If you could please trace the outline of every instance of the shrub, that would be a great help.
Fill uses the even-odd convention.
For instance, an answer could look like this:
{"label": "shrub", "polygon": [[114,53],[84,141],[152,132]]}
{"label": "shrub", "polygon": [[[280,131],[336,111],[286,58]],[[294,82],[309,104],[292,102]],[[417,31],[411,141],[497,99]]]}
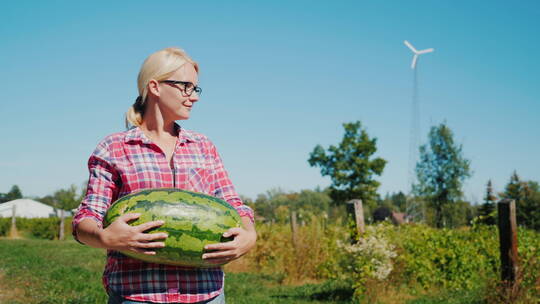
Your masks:
{"label": "shrub", "polygon": [[[16,226],[19,233],[35,238],[42,239],[50,239],[48,240],[58,239],[59,233],[60,219],[56,217],[46,218],[24,218],[16,217]],[[0,218],[0,236],[7,236],[11,226],[11,218]],[[64,233],[67,238],[69,238],[71,234],[71,217],[66,217],[64,225]]]}

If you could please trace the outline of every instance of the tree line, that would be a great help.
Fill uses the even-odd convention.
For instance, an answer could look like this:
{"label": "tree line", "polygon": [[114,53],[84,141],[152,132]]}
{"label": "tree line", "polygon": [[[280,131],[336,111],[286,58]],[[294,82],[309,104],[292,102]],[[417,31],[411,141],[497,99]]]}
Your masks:
{"label": "tree line", "polygon": [[[34,198],[35,200],[50,206],[56,209],[62,209],[68,211],[76,208],[80,203],[86,192],[85,187],[79,190],[76,185],[72,185],[67,188],[56,190],[53,194],[47,195],[42,197]],[[0,204],[10,201],[18,199],[25,198],[24,197],[20,188],[18,185],[13,185],[8,193],[0,193]]]}
{"label": "tree line", "polygon": [[342,205],[351,199],[362,199],[367,217],[373,219],[375,209],[386,208],[388,214],[392,211],[404,213],[410,221],[424,222],[438,228],[449,227],[457,227],[470,224],[474,218],[485,224],[495,224],[496,220],[495,202],[499,199],[507,198],[516,200],[518,225],[540,231],[540,190],[538,182],[521,180],[515,171],[504,190],[495,196],[491,181],[487,181],[485,198],[481,205],[472,204],[464,199],[463,186],[466,179],[471,177],[470,161],[464,157],[462,145],[456,143],[451,129],[444,123],[431,127],[428,136],[427,143],[419,147],[419,159],[415,166],[416,180],[407,194],[400,192],[380,197],[377,191],[380,184],[375,177],[382,175],[387,160],[375,156],[377,139],[369,136],[360,121],[350,123],[343,123],[344,135],[339,145],[330,145],[326,150],[318,144],[310,154],[308,161],[311,166],[320,167],[321,175],[330,177],[332,182],[327,192],[331,198],[333,205]]}
{"label": "tree line", "polygon": [[[278,189],[271,189],[263,194],[259,194],[255,200],[243,196],[245,203],[252,207],[260,220],[274,222],[287,222],[292,211],[296,213],[301,223],[309,221],[316,216],[330,221],[347,217],[346,202],[352,199],[361,199],[364,206],[364,216],[368,223],[396,212],[404,214],[409,221],[422,222],[438,228],[470,225],[473,220],[485,224],[497,224],[496,201],[506,198],[516,200],[518,225],[540,231],[540,186],[538,182],[522,180],[515,171],[503,191],[497,193],[493,188],[491,180],[486,183],[485,195],[481,204],[475,204],[465,200],[463,192],[463,182],[473,174],[470,169],[471,163],[463,154],[463,146],[455,142],[452,130],[444,123],[431,127],[426,143],[419,147],[419,159],[415,167],[416,179],[408,193],[399,192],[386,194],[383,198],[378,192],[380,183],[376,178],[382,174],[387,163],[383,158],[374,156],[377,151],[377,138],[370,137],[360,121],[343,124],[344,132],[342,140],[336,145],[330,145],[327,149],[318,144],[309,155],[308,162],[311,166],[320,168],[321,175],[330,177],[331,185],[324,189],[304,190],[297,192],[288,192]],[[60,209],[71,210],[77,207],[85,193],[85,186],[79,192],[77,186],[73,185],[36,200]],[[14,185],[8,193],[0,193],[0,203],[23,197],[20,187]]]}

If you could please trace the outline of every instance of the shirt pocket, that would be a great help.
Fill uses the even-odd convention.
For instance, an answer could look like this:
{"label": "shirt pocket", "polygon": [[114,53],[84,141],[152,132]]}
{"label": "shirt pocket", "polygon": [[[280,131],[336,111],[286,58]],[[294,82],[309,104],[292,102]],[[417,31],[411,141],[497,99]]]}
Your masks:
{"label": "shirt pocket", "polygon": [[210,164],[205,161],[202,157],[195,157],[193,158],[176,160],[175,164],[176,178],[180,182],[176,185],[180,188],[201,193],[210,194],[209,179],[212,173],[212,168]]}

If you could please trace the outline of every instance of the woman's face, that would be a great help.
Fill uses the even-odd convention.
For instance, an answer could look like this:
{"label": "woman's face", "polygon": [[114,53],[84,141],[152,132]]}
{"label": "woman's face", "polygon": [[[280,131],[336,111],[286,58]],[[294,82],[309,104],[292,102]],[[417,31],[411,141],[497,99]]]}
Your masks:
{"label": "woman's face", "polygon": [[[186,91],[186,87],[190,85],[161,82],[159,84],[159,98],[158,105],[165,120],[185,120],[189,119],[191,110],[195,102],[200,98],[197,92],[193,91],[189,97]],[[198,75],[193,65],[187,62],[166,80],[188,82],[196,86],[198,85]]]}

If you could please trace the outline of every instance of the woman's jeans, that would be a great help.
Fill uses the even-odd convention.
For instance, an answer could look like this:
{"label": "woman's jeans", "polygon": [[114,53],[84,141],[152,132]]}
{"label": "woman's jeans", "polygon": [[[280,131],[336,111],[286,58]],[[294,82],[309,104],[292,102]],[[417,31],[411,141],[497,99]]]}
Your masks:
{"label": "woman's jeans", "polygon": [[[117,295],[111,295],[113,296],[109,296],[108,304],[143,304],[147,302],[141,302],[128,300],[121,297]],[[225,304],[225,298],[224,291],[221,291],[223,292],[219,295],[213,298],[206,301],[201,302],[197,302],[197,304]]]}

